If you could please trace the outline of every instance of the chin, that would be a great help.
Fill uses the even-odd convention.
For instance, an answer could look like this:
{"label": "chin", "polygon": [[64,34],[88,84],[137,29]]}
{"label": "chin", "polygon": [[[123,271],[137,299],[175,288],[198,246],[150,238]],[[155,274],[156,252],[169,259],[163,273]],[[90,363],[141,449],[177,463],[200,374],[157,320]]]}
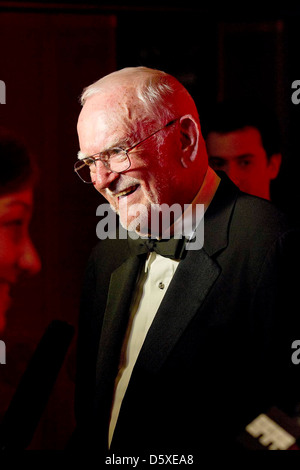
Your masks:
{"label": "chin", "polygon": [[123,228],[131,232],[135,232],[139,235],[148,236],[150,233],[150,221],[148,215],[148,213],[141,216],[140,217],[140,213],[135,217],[123,217],[119,215],[120,222]]}

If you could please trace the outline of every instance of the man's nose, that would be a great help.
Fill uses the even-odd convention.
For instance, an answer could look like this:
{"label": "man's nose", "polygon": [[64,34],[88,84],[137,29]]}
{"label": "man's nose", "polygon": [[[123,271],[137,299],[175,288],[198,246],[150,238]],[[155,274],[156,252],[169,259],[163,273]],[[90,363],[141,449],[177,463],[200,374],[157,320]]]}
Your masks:
{"label": "man's nose", "polygon": [[18,262],[19,266],[23,272],[29,275],[35,275],[40,271],[41,267],[41,261],[39,256],[30,238],[28,238],[24,243],[22,251]]}
{"label": "man's nose", "polygon": [[98,191],[103,190],[109,187],[110,184],[114,181],[120,177],[119,173],[112,172],[109,168],[108,168],[99,160],[95,162],[95,170],[92,174],[92,180],[95,186],[95,187]]}

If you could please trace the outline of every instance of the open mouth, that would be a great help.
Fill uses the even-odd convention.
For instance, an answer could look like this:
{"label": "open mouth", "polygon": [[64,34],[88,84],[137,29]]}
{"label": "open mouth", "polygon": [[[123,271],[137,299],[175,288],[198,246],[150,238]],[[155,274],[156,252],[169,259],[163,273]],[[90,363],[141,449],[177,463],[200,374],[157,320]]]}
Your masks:
{"label": "open mouth", "polygon": [[133,186],[132,186],[116,194],[116,195],[118,198],[122,198],[126,197],[135,192],[139,185],[138,184]]}

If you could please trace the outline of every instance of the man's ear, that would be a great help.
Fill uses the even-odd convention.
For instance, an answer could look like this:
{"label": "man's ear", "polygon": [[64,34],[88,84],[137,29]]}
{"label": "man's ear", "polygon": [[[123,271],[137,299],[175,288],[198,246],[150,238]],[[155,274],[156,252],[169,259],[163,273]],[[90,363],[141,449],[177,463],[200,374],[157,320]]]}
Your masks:
{"label": "man's ear", "polygon": [[270,179],[271,180],[275,179],[278,175],[282,161],[282,157],[281,153],[272,154],[268,162],[268,167]]}
{"label": "man's ear", "polygon": [[187,168],[191,162],[195,160],[198,150],[200,132],[199,127],[196,121],[192,115],[185,115],[180,118],[180,139],[182,156],[181,161],[182,165]]}

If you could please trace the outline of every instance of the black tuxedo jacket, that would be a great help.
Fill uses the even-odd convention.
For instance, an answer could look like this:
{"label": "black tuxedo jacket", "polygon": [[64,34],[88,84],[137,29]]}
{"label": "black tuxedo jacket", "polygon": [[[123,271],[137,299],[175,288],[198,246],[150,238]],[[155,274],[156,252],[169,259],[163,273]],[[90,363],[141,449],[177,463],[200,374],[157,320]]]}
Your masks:
{"label": "black tuxedo jacket", "polygon": [[[241,193],[224,175],[216,194],[205,215],[204,228],[205,234],[204,245],[201,250],[187,251],[179,265],[148,333],[138,358],[122,405],[110,452],[120,455],[137,455],[153,453],[180,452],[195,454],[211,448],[235,449],[237,437],[247,423],[274,404],[290,414],[296,401],[300,401],[299,377],[300,371],[291,361],[291,343],[300,337],[298,297],[299,233],[270,202]],[[114,382],[117,372],[120,350],[127,322],[129,305],[134,287],[144,256],[132,256],[129,240],[105,239],[94,248],[88,264],[83,291],[79,326],[76,412],[78,424],[77,441],[79,447],[107,451],[108,427]]]}

